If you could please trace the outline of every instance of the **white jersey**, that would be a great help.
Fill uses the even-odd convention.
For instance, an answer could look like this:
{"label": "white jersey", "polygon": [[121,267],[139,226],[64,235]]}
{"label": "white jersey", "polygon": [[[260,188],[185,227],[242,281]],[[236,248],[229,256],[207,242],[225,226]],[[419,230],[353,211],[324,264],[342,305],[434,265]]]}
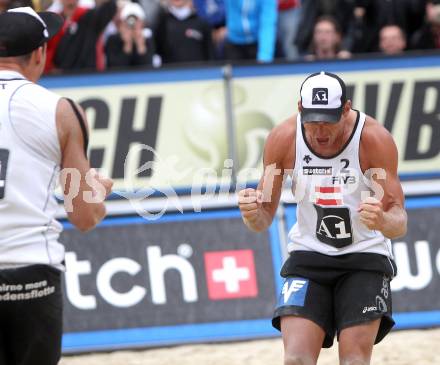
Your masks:
{"label": "white jersey", "polygon": [[392,258],[391,244],[389,239],[385,238],[381,232],[368,229],[364,224],[360,222],[358,208],[361,201],[366,197],[372,195],[371,182],[362,172],[359,159],[359,148],[362,131],[366,117],[364,113],[357,112],[357,120],[352,134],[341,151],[336,155],[329,157],[320,156],[313,152],[306,140],[299,113],[297,118],[296,149],[295,167],[293,173],[294,191],[297,202],[297,222],[289,233],[288,251],[307,250],[333,256],[351,253],[377,253]]}
{"label": "white jersey", "polygon": [[56,108],[60,97],[49,91],[27,80],[17,72],[7,71],[0,71],[0,268],[14,266],[34,264],[47,264],[61,269],[64,258],[64,247],[57,241],[63,226],[53,218],[58,206],[54,196],[54,190],[58,180],[61,158],[61,154],[56,125]]}

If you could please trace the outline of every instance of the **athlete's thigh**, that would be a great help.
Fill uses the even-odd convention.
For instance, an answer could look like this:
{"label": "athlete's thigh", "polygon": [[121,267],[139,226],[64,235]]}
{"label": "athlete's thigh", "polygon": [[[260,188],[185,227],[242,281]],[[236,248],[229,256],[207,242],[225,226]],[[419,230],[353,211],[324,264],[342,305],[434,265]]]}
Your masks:
{"label": "athlete's thigh", "polygon": [[371,321],[354,326],[343,329],[339,335],[339,355],[341,362],[341,364],[350,363],[349,361],[357,360],[364,364],[369,364],[373,348],[380,324],[381,319],[378,319]]}
{"label": "athlete's thigh", "polygon": [[281,319],[281,329],[284,347],[285,357],[288,357],[300,359],[304,365],[315,364],[323,344],[326,334],[323,328],[322,328],[314,322],[308,319],[295,316],[283,316]]}

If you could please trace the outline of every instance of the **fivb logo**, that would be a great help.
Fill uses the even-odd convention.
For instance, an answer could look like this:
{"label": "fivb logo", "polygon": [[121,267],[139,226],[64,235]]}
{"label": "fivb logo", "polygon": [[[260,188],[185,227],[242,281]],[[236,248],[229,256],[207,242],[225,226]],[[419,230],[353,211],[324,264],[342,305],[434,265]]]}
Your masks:
{"label": "fivb logo", "polygon": [[287,278],[284,283],[279,300],[278,306],[294,305],[299,306],[304,306],[305,298],[307,292],[308,286],[308,280],[300,278]]}
{"label": "fivb logo", "polygon": [[312,91],[312,105],[328,105],[328,89],[326,88],[313,88]]}

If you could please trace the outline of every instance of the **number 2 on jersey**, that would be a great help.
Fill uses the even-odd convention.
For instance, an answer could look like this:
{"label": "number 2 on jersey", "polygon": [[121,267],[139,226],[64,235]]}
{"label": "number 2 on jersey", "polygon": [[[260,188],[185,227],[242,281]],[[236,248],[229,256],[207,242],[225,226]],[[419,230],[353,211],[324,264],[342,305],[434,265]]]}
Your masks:
{"label": "number 2 on jersey", "polygon": [[6,180],[6,176],[8,164],[9,156],[9,150],[5,149],[0,149],[0,199],[3,199],[5,194]]}
{"label": "number 2 on jersey", "polygon": [[342,173],[349,173],[349,170],[347,169],[349,165],[349,161],[350,162],[348,159],[341,159],[340,162],[344,164],[344,166],[341,170]]}

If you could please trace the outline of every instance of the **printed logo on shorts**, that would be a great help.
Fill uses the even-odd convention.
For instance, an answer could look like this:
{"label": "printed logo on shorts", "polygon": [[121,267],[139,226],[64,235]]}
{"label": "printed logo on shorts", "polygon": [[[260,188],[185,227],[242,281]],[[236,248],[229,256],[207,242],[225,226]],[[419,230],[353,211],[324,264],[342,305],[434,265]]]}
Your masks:
{"label": "printed logo on shorts", "polygon": [[208,295],[211,300],[233,299],[237,298],[254,297],[258,296],[258,289],[256,277],[254,254],[252,250],[234,250],[232,251],[224,251],[208,252],[204,255],[206,270],[206,274],[208,290]]}
{"label": "printed logo on shorts", "polygon": [[386,302],[381,296],[377,295],[376,298],[376,302],[377,310],[380,312],[386,313],[388,310]]}
{"label": "printed logo on shorts", "polygon": [[287,306],[291,305],[296,306],[304,306],[305,299],[307,292],[309,282],[307,279],[299,278],[287,278],[284,283],[278,301],[278,307],[283,306]]}
{"label": "printed logo on shorts", "polygon": [[381,292],[380,290],[380,294],[384,295],[383,296],[379,295],[376,296],[376,305],[378,312],[386,313],[388,310],[388,308],[386,300],[388,298],[389,294],[389,279],[385,274],[383,277]]}
{"label": "printed logo on shorts", "polygon": [[312,105],[328,105],[328,89],[326,88],[313,88],[312,91]]}
{"label": "printed logo on shorts", "polygon": [[375,312],[377,311],[377,307],[375,306],[365,306],[363,309],[362,313],[365,314],[365,313],[374,311]]}

